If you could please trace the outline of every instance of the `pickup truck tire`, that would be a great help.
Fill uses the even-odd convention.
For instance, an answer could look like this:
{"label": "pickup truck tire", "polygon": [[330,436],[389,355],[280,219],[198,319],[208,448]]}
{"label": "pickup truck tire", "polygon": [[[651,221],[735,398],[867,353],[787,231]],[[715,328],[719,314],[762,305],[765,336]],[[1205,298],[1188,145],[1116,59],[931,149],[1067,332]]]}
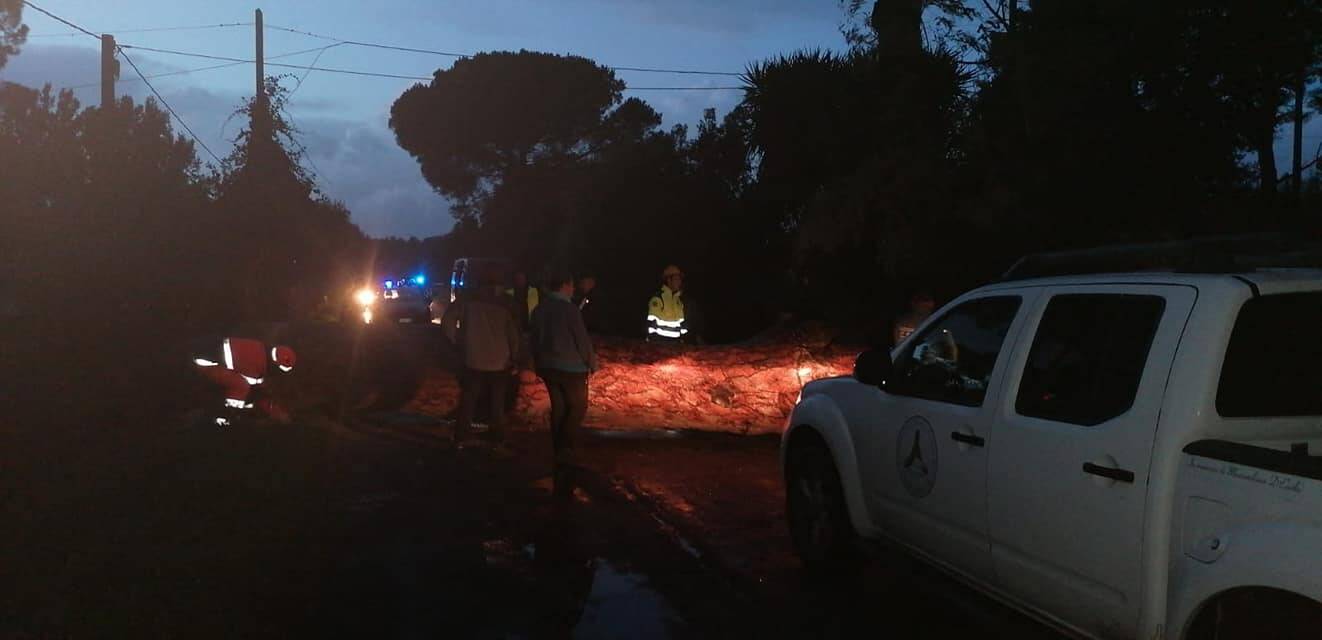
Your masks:
{"label": "pickup truck tire", "polygon": [[1299,640],[1317,638],[1322,627],[1322,604],[1300,595],[1268,588],[1244,588],[1229,591],[1220,595],[1205,606],[1189,629],[1184,640],[1244,640],[1260,638],[1271,638],[1275,640]]}
{"label": "pickup truck tire", "polygon": [[809,573],[830,573],[852,570],[858,566],[857,535],[850,520],[838,471],[827,447],[815,435],[803,439],[790,448],[787,469],[787,517],[794,549]]}

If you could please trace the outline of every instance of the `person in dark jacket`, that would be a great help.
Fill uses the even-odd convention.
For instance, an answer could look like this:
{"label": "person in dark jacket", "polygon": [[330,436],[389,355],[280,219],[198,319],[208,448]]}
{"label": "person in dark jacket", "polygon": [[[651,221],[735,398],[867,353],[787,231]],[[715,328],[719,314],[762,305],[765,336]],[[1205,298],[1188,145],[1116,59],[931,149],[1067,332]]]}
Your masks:
{"label": "person in dark jacket", "polygon": [[548,278],[547,293],[532,315],[532,343],[534,362],[538,375],[547,387],[551,405],[550,423],[554,453],[553,479],[555,496],[564,498],[572,495],[576,463],[574,455],[575,438],[588,409],[588,376],[600,367],[579,309],[571,299],[574,289],[572,276],[565,274]]}
{"label": "person in dark jacket", "polygon": [[504,439],[505,393],[520,345],[520,335],[518,321],[501,295],[501,285],[499,278],[485,277],[477,291],[449,308],[442,325],[446,334],[462,354],[463,368],[460,407],[453,440],[458,444],[469,436],[479,400],[486,393],[490,401],[489,437],[500,445]]}

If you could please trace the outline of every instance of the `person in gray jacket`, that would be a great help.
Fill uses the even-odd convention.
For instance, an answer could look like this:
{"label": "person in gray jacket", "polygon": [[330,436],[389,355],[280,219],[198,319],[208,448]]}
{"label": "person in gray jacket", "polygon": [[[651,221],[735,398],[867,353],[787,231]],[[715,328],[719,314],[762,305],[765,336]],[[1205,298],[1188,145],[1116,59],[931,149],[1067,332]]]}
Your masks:
{"label": "person in gray jacket", "polygon": [[548,278],[546,296],[533,313],[531,325],[533,358],[537,373],[547,387],[551,405],[550,425],[554,455],[553,479],[555,496],[562,497],[572,496],[575,471],[574,442],[588,407],[587,377],[600,367],[579,309],[571,300],[574,289],[573,278],[567,273]]}
{"label": "person in gray jacket", "polygon": [[489,437],[498,444],[503,444],[505,433],[505,392],[519,347],[520,339],[519,325],[508,304],[501,296],[501,284],[498,278],[484,275],[479,286],[447,309],[446,317],[442,323],[446,335],[461,353],[464,369],[462,376],[460,407],[453,440],[458,444],[469,436],[479,400],[486,394],[490,402]]}

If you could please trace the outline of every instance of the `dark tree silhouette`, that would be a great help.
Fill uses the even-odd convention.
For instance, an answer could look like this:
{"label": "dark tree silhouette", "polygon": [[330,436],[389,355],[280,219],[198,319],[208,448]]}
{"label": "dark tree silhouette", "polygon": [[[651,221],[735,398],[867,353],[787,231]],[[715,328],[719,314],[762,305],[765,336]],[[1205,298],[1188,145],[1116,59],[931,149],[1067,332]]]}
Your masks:
{"label": "dark tree silhouette", "polygon": [[442,194],[463,205],[455,210],[462,215],[480,215],[480,203],[503,181],[529,165],[567,163],[593,153],[609,117],[611,126],[641,123],[632,107],[612,118],[612,109],[620,103],[623,84],[611,71],[585,58],[522,51],[488,53],[457,61],[450,69],[437,71],[429,85],[418,84],[406,91],[392,106],[390,124],[400,145],[418,160],[425,178]]}
{"label": "dark tree silhouette", "polygon": [[21,23],[23,4],[22,0],[0,0],[0,68],[4,67],[9,57],[16,54],[21,46],[25,43],[29,27]]}
{"label": "dark tree silhouette", "polygon": [[1272,228],[1306,219],[1318,178],[1307,180],[1301,204],[1277,199],[1273,148],[1301,77],[1317,92],[1319,0],[1277,0],[1155,4],[1138,0],[840,0],[848,52],[802,51],[750,64],[744,101],[722,121],[709,113],[691,138],[685,127],[662,131],[659,115],[641,101],[620,101],[615,78],[591,62],[523,52],[482,55],[409,90],[396,104],[391,125],[438,192],[457,200],[461,223],[444,242],[447,251],[492,253],[532,265],[555,259],[581,265],[630,292],[654,286],[656,272],[665,262],[680,262],[693,275],[691,288],[720,301],[707,307],[726,337],[747,336],[782,311],[797,311],[832,322],[883,330],[885,315],[916,286],[945,297],[995,276],[1025,252]]}
{"label": "dark tree silhouette", "polygon": [[224,174],[217,188],[219,205],[227,226],[220,234],[227,240],[216,250],[229,257],[232,267],[228,283],[246,318],[285,318],[309,312],[316,305],[341,294],[370,269],[364,262],[361,232],[349,221],[347,209],[318,192],[312,174],[297,161],[304,152],[296,129],[284,114],[288,93],[275,78],[267,78],[264,95],[248,99],[235,115],[247,116],[250,125],[238,134],[233,152],[225,159]]}

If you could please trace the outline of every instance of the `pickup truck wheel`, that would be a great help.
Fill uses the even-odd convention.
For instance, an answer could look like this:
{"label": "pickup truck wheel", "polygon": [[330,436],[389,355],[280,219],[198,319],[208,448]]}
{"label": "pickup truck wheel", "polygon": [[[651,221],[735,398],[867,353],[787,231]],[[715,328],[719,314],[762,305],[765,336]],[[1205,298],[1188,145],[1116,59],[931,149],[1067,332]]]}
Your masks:
{"label": "pickup truck wheel", "polygon": [[806,569],[813,572],[849,569],[857,566],[856,534],[850,521],[838,472],[829,452],[823,445],[814,442],[802,444],[791,449],[787,475],[787,515],[793,544]]}
{"label": "pickup truck wheel", "polygon": [[1260,638],[1272,638],[1278,640],[1301,640],[1318,637],[1318,629],[1322,627],[1322,604],[1300,595],[1274,589],[1258,588],[1244,588],[1225,593],[1209,603],[1186,634],[1186,640],[1246,640]]}

